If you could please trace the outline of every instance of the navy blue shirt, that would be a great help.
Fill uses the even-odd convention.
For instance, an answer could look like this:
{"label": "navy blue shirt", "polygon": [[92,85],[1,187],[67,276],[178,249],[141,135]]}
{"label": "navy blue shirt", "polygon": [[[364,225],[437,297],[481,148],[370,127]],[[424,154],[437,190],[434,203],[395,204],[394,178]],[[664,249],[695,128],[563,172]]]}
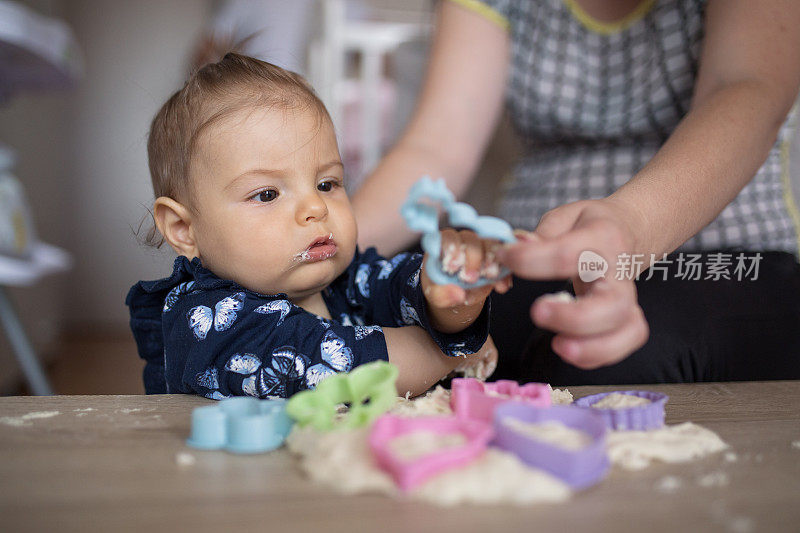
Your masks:
{"label": "navy blue shirt", "polygon": [[141,281],[132,287],[126,299],[131,315],[131,325],[140,355],[146,362],[144,381],[146,393],[193,393],[216,399],[237,395],[264,397],[288,397],[300,390],[314,388],[321,379],[336,372],[346,372],[363,363],[389,359],[382,327],[417,325],[425,328],[446,356],[460,356],[475,353],[487,340],[489,309],[488,299],[477,321],[463,331],[453,334],[440,333],[430,325],[419,280],[422,258],[420,254],[400,254],[389,260],[382,258],[371,248],[362,254],[358,252],[346,271],[322,292],[332,320],[327,320],[292,304],[285,294],[265,295],[247,289],[232,281],[222,279],[203,267],[198,258],[177,257],[171,277],[153,281]]}

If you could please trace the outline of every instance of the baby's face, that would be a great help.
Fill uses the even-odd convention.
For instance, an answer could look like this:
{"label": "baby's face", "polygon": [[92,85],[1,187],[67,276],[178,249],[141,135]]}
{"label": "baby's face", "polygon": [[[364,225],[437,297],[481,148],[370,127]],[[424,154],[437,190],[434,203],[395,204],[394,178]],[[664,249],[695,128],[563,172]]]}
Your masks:
{"label": "baby's face", "polygon": [[230,279],[249,289],[265,294],[286,293],[292,299],[302,298],[324,289],[347,268],[355,253],[356,223],[343,183],[343,169],[333,128],[328,119],[319,117],[314,109],[248,109],[237,112],[211,127],[200,136],[192,163],[191,177],[194,193],[192,226],[197,247],[203,265],[224,279]]}

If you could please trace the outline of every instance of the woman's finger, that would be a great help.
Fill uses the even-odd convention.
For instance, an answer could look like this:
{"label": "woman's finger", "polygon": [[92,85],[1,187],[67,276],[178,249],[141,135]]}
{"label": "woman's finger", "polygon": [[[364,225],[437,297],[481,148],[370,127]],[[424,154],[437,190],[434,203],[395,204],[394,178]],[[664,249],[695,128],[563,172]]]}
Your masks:
{"label": "woman's finger", "polygon": [[598,219],[586,223],[586,225],[550,239],[533,242],[520,242],[499,251],[498,256],[501,262],[519,276],[528,279],[567,279],[577,275],[581,253],[591,251],[601,257],[593,259],[599,262],[605,262],[605,275],[608,280],[614,275],[607,271],[613,267],[616,258],[625,248],[621,234],[616,225],[608,221]]}
{"label": "woman's finger", "polygon": [[592,369],[616,363],[620,361],[645,344],[649,335],[649,328],[641,310],[638,306],[630,319],[622,328],[606,334],[587,337],[573,337],[565,335],[558,335],[553,338],[552,345],[553,350],[568,363],[583,369]]}
{"label": "woman's finger", "polygon": [[623,326],[630,318],[632,312],[638,307],[634,282],[624,283],[609,283],[604,280],[599,280],[591,284],[587,293],[570,302],[555,301],[551,298],[541,297],[534,302],[531,308],[531,318],[537,326],[559,333],[574,336],[596,335],[611,332]]}

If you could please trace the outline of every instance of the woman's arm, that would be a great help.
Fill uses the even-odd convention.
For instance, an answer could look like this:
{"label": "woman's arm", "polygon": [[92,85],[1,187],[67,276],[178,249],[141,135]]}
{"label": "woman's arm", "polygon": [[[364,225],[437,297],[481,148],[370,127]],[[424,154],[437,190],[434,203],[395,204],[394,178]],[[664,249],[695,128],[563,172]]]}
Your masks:
{"label": "woman's arm", "polygon": [[714,219],[754,176],[774,144],[779,129],[795,100],[800,82],[800,3],[792,0],[767,0],[756,2],[745,0],[718,0],[707,3],[705,36],[697,81],[690,110],[658,153],[639,173],[610,197],[637,212],[642,223],[634,236],[634,253],[653,254],[657,257],[676,248]]}
{"label": "woman's arm", "polygon": [[796,96],[800,78],[800,4],[791,0],[711,0],[707,6],[704,48],[691,109],[658,153],[635,177],[608,198],[575,202],[549,211],[542,218],[534,233],[525,241],[502,252],[500,258],[516,274],[529,279],[572,279],[579,297],[576,302],[558,302],[543,298],[537,299],[530,311],[536,325],[557,332],[552,348],[565,360],[582,368],[594,368],[619,361],[645,343],[649,329],[637,301],[634,281],[616,276],[612,265],[605,277],[588,283],[580,280],[577,261],[583,250],[594,250],[613,265],[620,253],[643,254],[646,262],[676,248],[712,220],[735,197],[763,163]]}
{"label": "woman's arm", "polygon": [[509,39],[505,29],[475,13],[445,0],[439,7],[437,28],[425,81],[414,115],[401,138],[356,193],[352,200],[359,227],[359,244],[363,247],[375,245],[383,255],[389,255],[410,244],[415,236],[405,228],[399,213],[399,208],[412,184],[424,174],[445,178],[449,188],[459,196],[466,191],[478,166],[501,112],[508,63]]}

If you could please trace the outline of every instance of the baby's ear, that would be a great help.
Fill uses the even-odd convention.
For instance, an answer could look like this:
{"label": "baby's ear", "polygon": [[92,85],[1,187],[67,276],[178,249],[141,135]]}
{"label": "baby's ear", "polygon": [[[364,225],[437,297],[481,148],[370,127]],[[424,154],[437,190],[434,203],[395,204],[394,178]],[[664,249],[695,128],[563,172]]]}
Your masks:
{"label": "baby's ear", "polygon": [[167,242],[175,251],[179,255],[183,255],[191,259],[199,256],[192,228],[192,220],[190,211],[185,206],[171,198],[161,196],[154,201],[153,214],[157,228]]}

